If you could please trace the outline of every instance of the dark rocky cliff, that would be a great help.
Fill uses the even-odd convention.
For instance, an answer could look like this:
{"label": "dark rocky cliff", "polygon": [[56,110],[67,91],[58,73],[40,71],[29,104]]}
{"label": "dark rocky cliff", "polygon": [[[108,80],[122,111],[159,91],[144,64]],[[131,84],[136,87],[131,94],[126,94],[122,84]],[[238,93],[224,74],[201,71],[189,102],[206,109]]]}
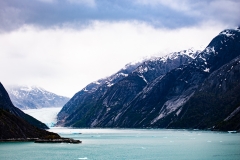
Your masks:
{"label": "dark rocky cliff", "polygon": [[[202,51],[190,64],[181,66],[180,67],[169,72],[164,76],[157,79],[151,84],[144,88],[142,92],[128,105],[128,110],[121,114],[116,122],[116,126],[140,127],[189,128],[197,128],[206,129],[215,125],[224,120],[223,117],[227,117],[231,113],[239,106],[238,102],[232,103],[234,99],[226,98],[228,93],[236,93],[235,97],[240,93],[232,92],[232,87],[226,87],[225,92],[216,91],[217,94],[211,94],[213,90],[209,89],[205,92],[201,92],[201,98],[199,98],[200,94],[199,92],[202,85],[208,82],[212,81],[213,85],[218,85],[217,81],[213,81],[214,79],[218,79],[216,72],[227,77],[229,73],[228,70],[221,70],[221,67],[232,65],[232,60],[237,62],[236,58],[240,55],[240,30],[225,30],[212,40],[205,50]],[[235,70],[232,74],[234,78],[228,81],[228,86],[236,86],[238,77],[237,69],[237,65]],[[224,107],[218,104],[219,97],[224,97],[227,99]],[[237,127],[226,127],[225,130],[240,129]],[[222,108],[228,109],[228,113]],[[210,101],[214,98],[217,101]],[[227,101],[229,104],[225,105]]]}
{"label": "dark rocky cliff", "polygon": [[54,133],[46,131],[42,129],[40,129],[32,125],[21,118],[3,109],[0,109],[0,142],[1,140],[10,139],[17,139],[19,138],[23,140],[23,139],[32,138],[46,138],[50,136],[57,138],[60,138],[60,136]]}
{"label": "dark rocky cliff", "polygon": [[30,116],[25,114],[20,110],[18,108],[14,107],[5,89],[1,83],[0,84],[0,141],[8,139],[12,139],[15,140],[19,138],[22,140],[29,138],[49,138],[47,137],[61,138],[58,134],[46,131],[35,126],[38,126],[42,128],[47,128],[47,126]]}
{"label": "dark rocky cliff", "polygon": [[238,57],[223,66],[211,74],[204,82],[199,88],[198,90],[189,100],[182,108],[182,112],[178,115],[180,116],[174,118],[173,122],[171,123],[169,127],[178,128],[186,127],[189,128],[210,128],[213,130],[240,130],[240,93],[239,95],[240,87],[240,55]]}
{"label": "dark rocky cliff", "polygon": [[30,116],[26,114],[22,111],[14,106],[11,101],[7,92],[1,83],[0,84],[0,108],[5,110],[9,112],[14,115],[23,119],[29,123],[39,128],[44,129],[48,129],[48,127],[43,123]]}

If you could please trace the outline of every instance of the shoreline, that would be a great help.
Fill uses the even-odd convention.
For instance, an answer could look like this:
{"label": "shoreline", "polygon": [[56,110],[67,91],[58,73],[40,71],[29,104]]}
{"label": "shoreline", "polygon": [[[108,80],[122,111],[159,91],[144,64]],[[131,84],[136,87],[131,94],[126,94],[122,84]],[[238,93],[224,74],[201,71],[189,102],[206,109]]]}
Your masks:
{"label": "shoreline", "polygon": [[11,138],[9,139],[0,139],[0,142],[27,142],[42,143],[64,143],[79,144],[83,142],[79,140],[75,140],[71,138],[65,138],[49,139],[33,138]]}

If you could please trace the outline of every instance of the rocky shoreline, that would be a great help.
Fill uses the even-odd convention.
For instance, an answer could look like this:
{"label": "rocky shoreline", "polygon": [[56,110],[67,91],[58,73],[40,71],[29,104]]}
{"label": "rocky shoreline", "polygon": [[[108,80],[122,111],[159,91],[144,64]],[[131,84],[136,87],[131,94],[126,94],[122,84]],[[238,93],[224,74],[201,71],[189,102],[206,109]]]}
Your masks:
{"label": "rocky shoreline", "polygon": [[78,144],[83,142],[79,140],[75,140],[71,138],[62,138],[60,139],[39,139],[35,140],[35,143],[65,143]]}
{"label": "rocky shoreline", "polygon": [[65,138],[51,139],[47,139],[31,138],[13,138],[9,139],[0,139],[0,142],[27,142],[42,143],[64,143],[79,144],[83,142],[79,140],[75,140],[71,138]]}

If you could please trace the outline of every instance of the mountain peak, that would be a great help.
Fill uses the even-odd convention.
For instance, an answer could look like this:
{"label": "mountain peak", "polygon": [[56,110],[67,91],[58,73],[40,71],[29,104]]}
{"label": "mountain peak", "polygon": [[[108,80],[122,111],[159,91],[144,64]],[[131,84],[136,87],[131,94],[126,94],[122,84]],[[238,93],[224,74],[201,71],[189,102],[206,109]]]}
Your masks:
{"label": "mountain peak", "polygon": [[220,35],[223,34],[221,35],[226,35],[228,37],[234,36],[236,33],[236,32],[240,32],[240,26],[239,26],[234,29],[226,29],[221,32],[220,31]]}
{"label": "mountain peak", "polygon": [[31,109],[49,107],[62,107],[69,99],[69,98],[57,95],[42,88],[38,86],[31,86],[23,85],[25,86],[18,85],[14,85],[16,86],[9,86],[6,88],[12,101],[15,106],[21,109]]}
{"label": "mountain peak", "polygon": [[198,50],[197,50],[193,48],[189,48],[191,49],[184,50],[177,52],[173,52],[162,57],[157,58],[155,59],[159,59],[164,62],[165,62],[169,59],[170,59],[172,60],[177,58],[181,55],[185,55],[193,59],[195,59],[197,55],[202,51]]}
{"label": "mountain peak", "polygon": [[9,85],[5,87],[8,89],[18,89],[24,91],[31,91],[35,89],[41,89],[42,91],[42,88],[36,85]]}

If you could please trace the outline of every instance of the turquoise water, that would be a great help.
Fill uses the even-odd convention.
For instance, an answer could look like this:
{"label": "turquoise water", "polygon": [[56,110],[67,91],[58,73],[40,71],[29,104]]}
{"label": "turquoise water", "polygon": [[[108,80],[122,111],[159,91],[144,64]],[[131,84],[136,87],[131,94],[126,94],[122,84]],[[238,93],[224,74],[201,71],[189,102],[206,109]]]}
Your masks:
{"label": "turquoise water", "polygon": [[57,160],[72,160],[77,159],[100,160],[129,160],[133,159],[156,160],[201,160],[205,159],[208,160],[240,160],[240,133],[235,133],[237,134],[218,132],[202,131],[176,130],[132,129],[76,129],[54,128],[50,130],[61,134],[61,136],[82,140],[83,144],[38,144],[30,142],[20,142],[0,143],[0,159],[3,160],[7,159],[12,160],[17,160],[21,159],[28,160],[38,160],[42,159]]}

